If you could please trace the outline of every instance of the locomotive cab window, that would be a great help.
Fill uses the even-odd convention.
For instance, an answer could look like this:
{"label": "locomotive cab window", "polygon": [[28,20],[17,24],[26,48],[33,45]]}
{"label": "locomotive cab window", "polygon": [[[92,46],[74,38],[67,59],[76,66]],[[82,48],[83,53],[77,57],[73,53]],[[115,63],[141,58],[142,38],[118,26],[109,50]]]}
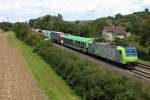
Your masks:
{"label": "locomotive cab window", "polygon": [[137,56],[137,53],[135,48],[126,48],[126,54],[128,57]]}

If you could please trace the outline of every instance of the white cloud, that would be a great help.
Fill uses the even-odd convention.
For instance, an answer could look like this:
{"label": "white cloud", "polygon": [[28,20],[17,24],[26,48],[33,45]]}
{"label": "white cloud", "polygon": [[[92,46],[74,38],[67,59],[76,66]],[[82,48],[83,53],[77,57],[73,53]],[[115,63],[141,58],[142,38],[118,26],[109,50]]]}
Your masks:
{"label": "white cloud", "polygon": [[63,15],[66,20],[85,19],[92,19],[103,16],[114,15],[118,13],[126,14],[131,13],[135,11],[140,11],[146,9],[143,7],[147,7],[150,8],[150,0],[0,0],[0,18],[7,16],[14,19],[11,20],[16,21],[24,21],[29,19],[48,14],[55,14],[59,13],[63,14]]}
{"label": "white cloud", "polygon": [[2,22],[6,21],[6,18],[2,17],[0,17],[0,22]]}
{"label": "white cloud", "polygon": [[150,7],[150,0],[143,0],[143,5],[149,5]]}

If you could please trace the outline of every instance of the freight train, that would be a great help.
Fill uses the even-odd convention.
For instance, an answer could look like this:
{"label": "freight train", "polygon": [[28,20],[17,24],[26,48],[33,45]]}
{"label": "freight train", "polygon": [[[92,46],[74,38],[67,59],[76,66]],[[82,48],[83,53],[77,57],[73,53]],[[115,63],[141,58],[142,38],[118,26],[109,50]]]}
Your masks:
{"label": "freight train", "polygon": [[[52,31],[48,33],[51,37],[52,41],[58,44],[66,46],[89,54],[102,58],[118,63],[118,64],[127,65],[127,67],[134,68],[134,66],[136,63],[138,59],[137,52],[135,47],[128,47],[130,46],[125,47],[109,44],[108,43],[96,42],[96,39],[94,38],[89,38],[81,37],[69,34],[66,34],[62,32],[58,32]],[[47,37],[49,37],[48,36],[43,33],[44,36]]]}

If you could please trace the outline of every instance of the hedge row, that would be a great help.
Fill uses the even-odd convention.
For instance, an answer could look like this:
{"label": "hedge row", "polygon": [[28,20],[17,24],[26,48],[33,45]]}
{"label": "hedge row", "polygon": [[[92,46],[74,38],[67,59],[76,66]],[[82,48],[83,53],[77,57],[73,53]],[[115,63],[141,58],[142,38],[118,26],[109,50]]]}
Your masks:
{"label": "hedge row", "polygon": [[125,77],[121,75],[117,74],[104,70],[103,70],[96,65],[92,63],[82,59],[57,47],[53,46],[51,47],[47,45],[49,45],[48,43],[50,42],[42,42],[35,50],[43,59],[51,65],[52,65],[56,72],[64,78],[73,89],[77,91],[78,94],[82,96],[84,100],[150,100],[150,89],[144,89],[142,85],[136,82],[132,81],[126,77]]}
{"label": "hedge row", "polygon": [[16,38],[17,38],[25,42],[29,45],[34,46],[40,42],[42,40],[44,40],[44,38],[41,33],[32,32],[30,27],[25,23],[18,22],[16,23],[12,26],[12,30],[15,32],[16,36]]}

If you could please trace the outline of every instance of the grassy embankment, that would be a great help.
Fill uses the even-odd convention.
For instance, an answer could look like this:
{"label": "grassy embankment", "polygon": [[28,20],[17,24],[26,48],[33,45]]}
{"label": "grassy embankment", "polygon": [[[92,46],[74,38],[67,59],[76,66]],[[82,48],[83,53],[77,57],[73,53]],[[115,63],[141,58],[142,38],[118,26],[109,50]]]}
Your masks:
{"label": "grassy embankment", "polygon": [[36,54],[32,52],[33,48],[27,45],[23,42],[15,38],[15,35],[12,33],[10,33],[11,39],[16,47],[19,49],[25,58],[29,66],[29,67],[36,78],[37,80],[38,85],[42,88],[50,100],[80,100],[81,98],[75,94],[73,90],[71,90],[67,83],[60,77],[56,74],[56,72],[52,69],[50,65],[49,65],[45,62]]}

